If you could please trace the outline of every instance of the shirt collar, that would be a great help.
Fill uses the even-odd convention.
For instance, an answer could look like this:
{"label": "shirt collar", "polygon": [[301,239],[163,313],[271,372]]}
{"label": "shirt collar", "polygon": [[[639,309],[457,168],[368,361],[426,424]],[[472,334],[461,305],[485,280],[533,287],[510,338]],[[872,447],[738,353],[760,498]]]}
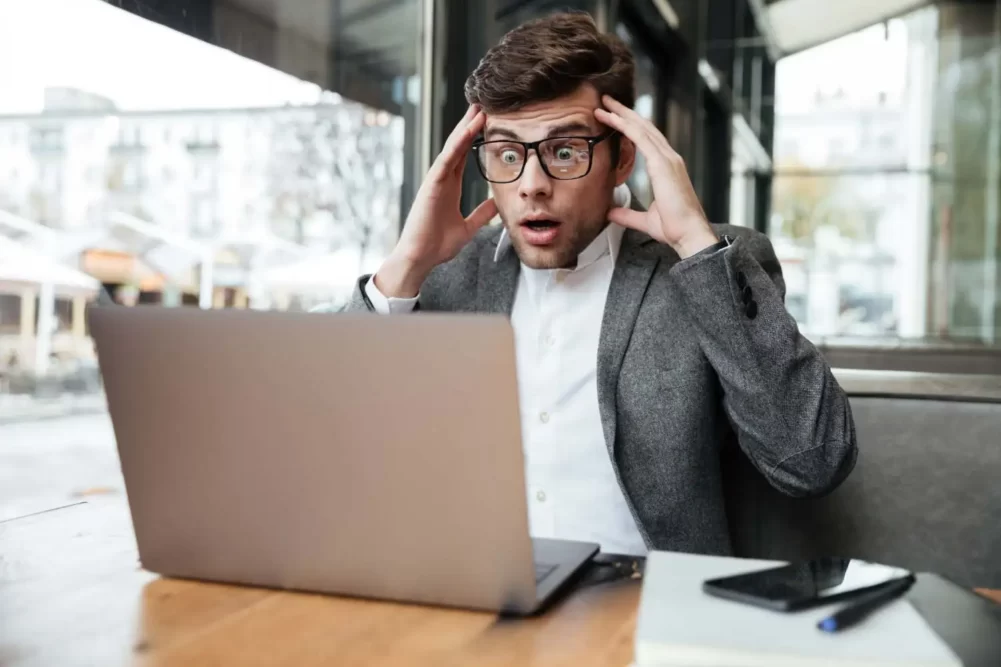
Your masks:
{"label": "shirt collar", "polygon": [[[614,267],[621,244],[624,228],[613,223],[609,223],[605,229],[578,256],[578,269],[593,263],[608,251]],[[613,196],[613,204],[618,207],[626,208],[630,207],[632,195],[628,187],[624,184],[615,188]],[[508,232],[505,228],[500,235],[494,257],[496,263],[502,256],[512,245]]]}

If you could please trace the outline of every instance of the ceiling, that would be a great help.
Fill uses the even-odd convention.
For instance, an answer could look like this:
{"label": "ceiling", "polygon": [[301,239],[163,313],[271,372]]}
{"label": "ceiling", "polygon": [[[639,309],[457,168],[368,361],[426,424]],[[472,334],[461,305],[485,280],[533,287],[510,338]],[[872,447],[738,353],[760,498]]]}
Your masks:
{"label": "ceiling", "polygon": [[788,55],[832,40],[858,30],[897,16],[927,4],[929,0],[765,0],[765,9],[772,38],[776,44],[781,55]]}
{"label": "ceiling", "polygon": [[369,70],[376,75],[393,76],[408,76],[417,73],[419,0],[226,0],[226,4],[240,9],[271,23],[280,31],[303,37],[317,45],[330,50],[333,57],[347,60],[357,67]]}
{"label": "ceiling", "polygon": [[[406,92],[409,78],[418,74],[421,0],[163,0],[171,3],[175,27],[240,55],[340,94],[348,99],[399,115],[407,102]],[[192,30],[185,22],[183,8],[201,7],[203,31]]]}

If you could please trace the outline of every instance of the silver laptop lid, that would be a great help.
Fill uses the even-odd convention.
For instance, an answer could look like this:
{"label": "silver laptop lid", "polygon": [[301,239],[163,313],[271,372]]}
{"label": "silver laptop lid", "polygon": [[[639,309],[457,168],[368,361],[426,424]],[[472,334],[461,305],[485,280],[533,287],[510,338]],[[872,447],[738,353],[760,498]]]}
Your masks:
{"label": "silver laptop lid", "polygon": [[536,603],[531,543],[529,539],[512,330],[504,317],[443,315],[395,317],[182,309],[108,307],[93,309],[91,318],[142,561],[147,569],[168,575],[488,609],[528,609]]}

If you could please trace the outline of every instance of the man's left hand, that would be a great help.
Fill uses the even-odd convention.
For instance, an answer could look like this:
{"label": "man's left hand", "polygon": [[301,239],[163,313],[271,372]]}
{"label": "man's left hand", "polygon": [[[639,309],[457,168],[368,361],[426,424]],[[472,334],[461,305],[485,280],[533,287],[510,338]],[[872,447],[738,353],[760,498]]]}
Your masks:
{"label": "man's left hand", "polygon": [[714,244],[719,240],[707,220],[689,177],[683,160],[654,125],[632,110],[607,95],[602,98],[607,109],[595,109],[595,117],[599,122],[619,132],[633,142],[645,160],[655,200],[647,212],[642,212],[624,208],[613,208],[609,213],[609,219],[614,223],[643,232],[660,242],[670,245],[683,260]]}

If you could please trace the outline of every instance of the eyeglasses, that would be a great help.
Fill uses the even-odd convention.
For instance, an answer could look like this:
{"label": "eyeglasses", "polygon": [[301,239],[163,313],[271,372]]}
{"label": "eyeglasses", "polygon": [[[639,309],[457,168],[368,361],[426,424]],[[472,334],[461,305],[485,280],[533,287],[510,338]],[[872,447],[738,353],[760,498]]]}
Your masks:
{"label": "eyeglasses", "polygon": [[543,170],[549,177],[559,180],[574,180],[586,176],[591,170],[594,148],[598,144],[616,133],[613,129],[594,137],[579,136],[555,137],[533,142],[523,142],[512,140],[479,141],[471,147],[477,158],[476,162],[482,176],[491,183],[510,183],[519,179],[523,173],[530,151],[535,149]]}

